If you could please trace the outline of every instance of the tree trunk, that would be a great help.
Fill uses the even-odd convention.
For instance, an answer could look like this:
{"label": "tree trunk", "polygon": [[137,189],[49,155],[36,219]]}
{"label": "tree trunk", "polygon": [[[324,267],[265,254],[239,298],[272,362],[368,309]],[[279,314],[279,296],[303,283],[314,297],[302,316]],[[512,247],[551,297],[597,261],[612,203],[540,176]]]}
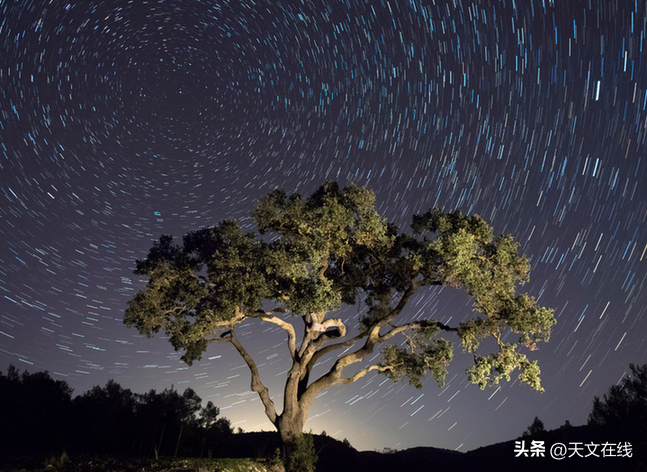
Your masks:
{"label": "tree trunk", "polygon": [[180,442],[182,436],[183,428],[183,422],[181,422],[181,426],[175,450],[174,457],[177,457],[179,448]]}
{"label": "tree trunk", "polygon": [[279,417],[277,424],[277,428],[279,431],[282,441],[289,442],[301,436],[305,420],[304,415],[301,415],[300,412],[292,412],[287,408]]}
{"label": "tree trunk", "polygon": [[162,430],[161,436],[160,437],[159,444],[155,444],[154,447],[155,457],[157,461],[159,458],[159,453],[161,449],[163,436],[164,436],[165,425],[164,423]]}
{"label": "tree trunk", "polygon": [[311,435],[303,433],[303,427],[306,417],[298,407],[296,412],[289,409],[281,414],[277,422],[277,428],[279,432],[283,446],[282,456],[283,462],[286,472],[313,472],[317,457]]}

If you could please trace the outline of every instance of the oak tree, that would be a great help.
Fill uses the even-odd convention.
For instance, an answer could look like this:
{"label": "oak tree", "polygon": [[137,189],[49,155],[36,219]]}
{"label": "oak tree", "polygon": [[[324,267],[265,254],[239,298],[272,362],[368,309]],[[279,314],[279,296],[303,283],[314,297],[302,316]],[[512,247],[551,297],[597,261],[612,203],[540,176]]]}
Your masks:
{"label": "oak tree", "polygon": [[[517,293],[518,286],[528,280],[529,259],[518,253],[518,245],[510,234],[493,237],[493,229],[479,216],[433,209],[414,216],[408,233],[382,218],[375,209],[375,194],[368,188],[351,185],[341,188],[334,182],[327,182],[307,198],[277,189],[260,198],[251,214],[257,232],[245,232],[234,219],[226,219],[215,226],[186,233],[180,246],[165,234],[153,245],[146,259],[137,261],[135,273],[149,278],[147,286],[131,299],[123,321],[148,336],[163,330],[176,350],[183,351],[182,360],[189,364],[200,359],[211,342],[230,343],[243,358],[251,373],[251,389],[259,395],[269,420],[278,430],[289,454],[303,442],[302,428],[314,399],[331,386],[353,383],[372,371],[385,375],[393,381],[406,380],[418,389],[428,373],[442,386],[453,354],[452,338],[473,356],[473,365],[466,371],[468,380],[481,388],[507,380],[516,369],[521,381],[541,391],[539,366],[518,349],[521,345],[533,351],[538,341],[548,341],[554,321],[553,310],[538,305],[532,296]],[[291,364],[286,376],[280,413],[262,381],[259,368],[237,334],[239,325],[253,321],[271,323],[284,330]],[[418,292],[444,286],[462,289],[471,297],[475,316],[450,326],[431,316],[402,320],[404,309]],[[362,317],[346,319],[334,316],[345,305],[363,303]],[[321,375],[311,379],[314,365],[325,356],[336,355],[333,365]],[[486,338],[493,338],[496,352],[481,354],[480,343]],[[510,333],[518,334],[518,342],[505,341]],[[381,349],[381,356],[373,362],[375,349]]]}

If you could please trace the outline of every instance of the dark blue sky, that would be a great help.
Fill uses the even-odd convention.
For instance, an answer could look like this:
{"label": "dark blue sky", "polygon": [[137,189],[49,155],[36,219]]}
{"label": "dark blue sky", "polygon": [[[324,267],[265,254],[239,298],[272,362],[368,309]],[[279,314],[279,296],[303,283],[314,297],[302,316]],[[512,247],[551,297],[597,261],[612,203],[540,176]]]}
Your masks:
{"label": "dark blue sky", "polygon": [[[81,393],[112,378],[135,391],[190,386],[244,430],[271,429],[256,394],[249,391],[249,371],[230,345],[212,346],[201,362],[186,367],[164,338],[147,339],[121,324],[126,301],[145,283],[132,274],[135,262],[163,232],[177,235],[233,217],[246,227],[254,200],[276,186],[307,195],[327,179],[371,186],[382,214],[406,229],[413,214],[435,206],[482,215],[498,233],[512,233],[531,260],[531,281],[522,288],[555,310],[557,321],[551,341],[528,355],[540,361],[545,394],[513,382],[481,391],[465,381],[470,359],[458,350],[443,390],[431,378],[421,390],[371,375],[352,386],[329,389],[314,405],[305,428],[347,439],[358,449],[401,448],[424,445],[464,450],[518,437],[537,415],[548,429],[585,422],[594,398],[627,374],[629,363],[646,364],[647,195],[645,154],[647,129],[647,63],[643,60],[647,15],[641,2],[627,1],[344,1],[60,1],[0,1],[0,36],[5,52],[0,55],[0,235],[0,370],[11,364],[30,371],[46,370]],[[279,399],[288,361],[283,334],[265,324],[241,328],[241,338],[251,346],[273,397]],[[468,297],[449,288],[419,294],[405,316],[427,315],[456,322],[472,315]],[[356,305],[341,313],[347,319],[358,316]]]}

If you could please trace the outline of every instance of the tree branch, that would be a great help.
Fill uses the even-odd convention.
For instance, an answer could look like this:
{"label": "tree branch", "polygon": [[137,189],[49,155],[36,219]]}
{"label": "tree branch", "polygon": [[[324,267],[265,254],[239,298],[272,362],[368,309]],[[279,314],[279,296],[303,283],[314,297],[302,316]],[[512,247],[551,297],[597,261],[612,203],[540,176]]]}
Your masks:
{"label": "tree branch", "polygon": [[310,313],[301,317],[304,322],[304,336],[298,354],[298,358],[302,359],[306,350],[310,345],[311,342],[318,337],[320,332],[324,331],[322,327],[320,318],[324,318],[325,313]]}
{"label": "tree branch", "polygon": [[340,378],[338,381],[339,383],[348,384],[352,383],[365,376],[369,372],[375,370],[382,372],[387,370],[391,370],[394,366],[385,366],[371,365],[361,370],[351,377],[347,378]]}
{"label": "tree branch", "polygon": [[[304,338],[298,353],[298,357],[299,362],[307,364],[318,348],[326,342],[346,335],[346,327],[342,320],[338,318],[324,320],[326,313],[311,313],[302,317],[305,325],[304,330]],[[333,331],[327,331],[331,328],[337,328]]]}
{"label": "tree branch", "polygon": [[351,347],[354,343],[360,340],[368,335],[368,331],[365,331],[360,333],[354,337],[345,341],[333,344],[323,347],[316,352],[312,357],[310,362],[316,362],[320,358],[328,353],[338,349]]}
{"label": "tree branch", "polygon": [[200,275],[199,273],[194,270],[189,270],[190,274],[199,282],[203,282],[204,286],[210,287],[214,287],[217,285],[209,281],[208,277],[203,276],[205,275]]}
{"label": "tree branch", "polygon": [[234,315],[231,319],[219,321],[212,322],[212,325],[216,328],[226,328],[228,327],[234,329],[235,325],[243,321],[246,317],[246,316],[237,305],[234,310]]}
{"label": "tree branch", "polygon": [[[301,374],[301,380],[306,380],[303,390],[307,387],[307,378],[312,370],[316,361],[320,356],[318,355],[321,351],[320,347],[324,344],[332,339],[341,338],[346,335],[346,327],[342,320],[337,318],[324,321],[321,325],[321,334],[316,338],[311,341],[300,357],[300,362],[303,367]],[[337,328],[332,331],[328,331],[329,328]]]}
{"label": "tree branch", "polygon": [[233,329],[231,331],[222,335],[224,340],[232,343],[247,364],[251,372],[251,389],[260,395],[259,396],[265,408],[265,412],[270,421],[276,426],[277,417],[275,407],[275,406],[269,395],[269,391],[263,384],[260,379],[259,371],[253,359],[237,339]]}
{"label": "tree branch", "polygon": [[[412,278],[410,287],[406,290],[396,306],[391,311],[388,315],[375,324],[366,334],[362,333],[355,340],[360,339],[367,336],[366,341],[362,347],[355,351],[339,358],[327,373],[323,375],[309,386],[302,396],[303,401],[307,404],[311,403],[317,395],[327,388],[339,382],[345,382],[341,377],[342,371],[349,365],[362,361],[368,354],[372,353],[376,344],[381,342],[379,333],[382,327],[398,316],[402,311],[411,297],[416,291],[419,285]],[[361,375],[366,375],[367,371]]]}
{"label": "tree branch", "polygon": [[431,319],[433,320],[424,320],[408,323],[395,327],[391,330],[383,335],[379,336],[378,341],[380,343],[388,340],[394,336],[407,330],[412,329],[420,329],[433,327],[437,327],[442,330],[449,332],[458,332],[459,329],[455,327],[451,327],[444,324],[439,321]]}
{"label": "tree branch", "polygon": [[296,360],[296,336],[294,327],[291,323],[287,322],[280,318],[273,315],[272,312],[285,312],[286,310],[281,308],[277,308],[269,312],[258,310],[254,314],[260,319],[274,324],[284,329],[288,335],[288,350],[293,360]]}

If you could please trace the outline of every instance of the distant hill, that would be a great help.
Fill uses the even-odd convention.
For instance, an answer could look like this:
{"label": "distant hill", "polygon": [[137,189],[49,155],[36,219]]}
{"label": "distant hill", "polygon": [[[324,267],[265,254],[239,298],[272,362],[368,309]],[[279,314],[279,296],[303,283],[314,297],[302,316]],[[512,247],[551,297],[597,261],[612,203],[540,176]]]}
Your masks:
{"label": "distant hill", "polygon": [[[614,448],[606,450],[617,454],[617,443],[624,443],[624,438],[611,437],[611,433],[587,426],[578,426],[558,429],[479,448],[466,453],[430,447],[418,447],[394,452],[357,451],[346,441],[339,441],[326,435],[314,435],[315,447],[319,455],[315,472],[555,472],[647,472],[647,437],[638,444],[632,444],[632,458],[607,457],[569,457],[577,450],[583,456],[591,453],[586,444],[615,443]],[[55,463],[44,468],[43,461],[53,462],[49,456],[35,456],[25,451],[15,451],[0,455],[0,471],[30,471],[57,470],[63,471],[90,470],[86,465],[93,464],[91,470],[143,471],[148,470],[165,471],[186,470],[186,464],[193,465],[192,459],[161,458],[156,462],[150,458],[98,456],[85,460],[83,455],[73,455],[73,461],[65,467]],[[228,435],[217,446],[218,456],[236,460],[220,459],[200,465],[199,470],[233,470],[268,470],[278,472],[267,459],[271,459],[280,445],[278,432],[251,432]],[[566,445],[566,457],[560,461],[550,457],[550,447],[557,442]],[[538,441],[544,446],[543,457],[534,457],[530,449],[533,441]],[[524,441],[527,458],[518,452],[520,443],[515,446],[515,441]],[[243,463],[237,460],[242,458],[259,459],[261,464],[248,461]],[[593,451],[602,456],[601,445]],[[100,464],[112,464],[116,467],[99,467]],[[166,467],[164,461],[170,461]]]}
{"label": "distant hill", "polygon": [[[642,449],[639,444],[632,444],[632,457],[611,457],[611,454],[618,454],[617,444],[626,442],[626,438],[613,438],[602,429],[586,426],[555,429],[529,437],[522,437],[509,441],[479,448],[465,453],[463,459],[463,471],[506,472],[511,471],[536,472],[548,471],[553,472],[568,471],[605,472],[611,471],[626,472],[640,472],[647,471],[647,464],[644,460],[645,456],[644,445]],[[516,457],[515,441],[524,441],[525,448],[529,450],[532,440],[542,441],[545,448],[544,457],[531,457],[532,453],[528,452],[528,457]],[[560,460],[550,457],[550,447],[558,443],[566,445],[566,457]],[[608,457],[603,457],[602,445],[607,442],[615,445],[604,448]],[[591,456],[591,451],[601,457]],[[599,444],[596,448],[591,444]]]}
{"label": "distant hill", "polygon": [[[612,438],[602,430],[585,426],[562,428],[479,448],[465,453],[430,447],[419,447],[387,453],[374,451],[358,451],[348,444],[327,436],[315,435],[315,446],[319,454],[316,472],[476,472],[543,472],[579,471],[592,472],[647,472],[647,462],[645,458],[645,445],[632,444],[632,457],[602,457],[601,445],[607,442],[615,445],[607,448],[607,454],[617,454],[617,444],[626,442],[624,438]],[[277,433],[259,433],[234,434],[228,451],[232,453],[231,457],[247,457],[258,458],[271,456],[279,445]],[[566,445],[566,457],[560,461],[550,457],[550,447],[557,442]],[[545,457],[533,457],[530,448],[532,440],[543,441]],[[523,441],[528,457],[516,457],[515,441]],[[574,451],[583,456],[591,453],[586,444],[600,444],[597,448],[589,447],[601,457],[577,457]]]}

